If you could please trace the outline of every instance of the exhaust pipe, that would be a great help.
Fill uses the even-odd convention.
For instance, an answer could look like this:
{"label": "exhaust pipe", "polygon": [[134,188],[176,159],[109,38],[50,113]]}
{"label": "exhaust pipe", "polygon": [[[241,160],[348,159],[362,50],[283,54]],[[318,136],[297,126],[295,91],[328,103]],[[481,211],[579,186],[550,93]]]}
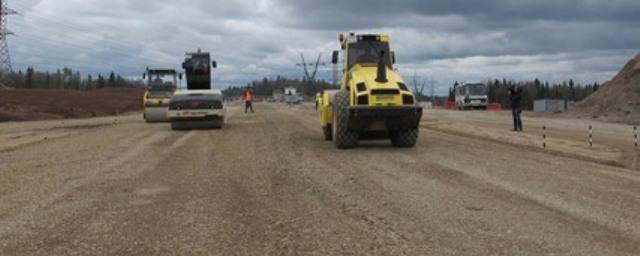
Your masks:
{"label": "exhaust pipe", "polygon": [[384,83],[388,82],[387,76],[386,72],[387,73],[385,61],[384,62],[385,52],[383,51],[381,51],[380,56],[378,61],[377,74],[377,78],[374,80],[379,83]]}

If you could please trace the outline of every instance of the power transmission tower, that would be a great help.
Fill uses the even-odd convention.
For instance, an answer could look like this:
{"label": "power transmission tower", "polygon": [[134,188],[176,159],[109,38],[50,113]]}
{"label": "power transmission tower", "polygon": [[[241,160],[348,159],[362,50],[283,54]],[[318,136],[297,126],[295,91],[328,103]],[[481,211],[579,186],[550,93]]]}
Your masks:
{"label": "power transmission tower", "polygon": [[0,86],[4,87],[8,86],[8,79],[6,79],[6,75],[12,72],[11,60],[9,52],[9,48],[7,42],[7,36],[14,35],[7,27],[7,16],[10,15],[17,14],[17,12],[7,7],[7,0],[0,0]]}
{"label": "power transmission tower", "polygon": [[[305,60],[303,53],[300,54],[302,63],[295,64],[298,66],[302,66],[304,70],[305,74],[305,79],[308,84],[311,85],[315,84],[315,81],[319,66],[326,66],[326,64],[320,62],[322,55],[322,53],[319,54],[317,59],[315,63],[307,63]],[[308,67],[313,67],[313,68],[312,72],[310,72]],[[303,93],[307,92],[306,91],[304,87],[303,89]]]}
{"label": "power transmission tower", "polygon": [[[310,83],[314,83],[318,70],[319,66],[326,66],[326,64],[320,62],[322,54],[322,53],[319,54],[316,62],[314,63],[306,63],[303,53],[300,54],[302,62],[302,63],[295,64],[298,66],[302,66],[304,70],[305,74],[305,79]],[[308,67],[313,67],[313,71],[311,72],[310,73]]]}

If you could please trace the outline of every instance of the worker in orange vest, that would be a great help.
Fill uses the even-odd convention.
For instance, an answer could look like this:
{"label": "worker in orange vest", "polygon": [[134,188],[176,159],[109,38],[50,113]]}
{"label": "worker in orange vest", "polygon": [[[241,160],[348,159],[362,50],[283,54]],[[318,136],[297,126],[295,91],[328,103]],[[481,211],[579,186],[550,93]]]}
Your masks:
{"label": "worker in orange vest", "polygon": [[247,113],[249,109],[253,114],[254,112],[254,110],[252,106],[252,102],[254,97],[254,94],[251,88],[252,87],[247,86],[243,94],[243,98],[245,101],[245,113]]}

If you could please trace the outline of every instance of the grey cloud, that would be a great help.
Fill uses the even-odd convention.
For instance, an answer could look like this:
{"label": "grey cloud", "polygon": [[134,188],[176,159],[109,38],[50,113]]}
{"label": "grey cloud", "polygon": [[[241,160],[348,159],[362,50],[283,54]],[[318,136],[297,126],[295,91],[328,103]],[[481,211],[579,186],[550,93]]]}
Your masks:
{"label": "grey cloud", "polygon": [[[21,11],[23,16],[11,17],[9,24],[18,35],[9,41],[16,68],[33,67],[45,69],[68,66],[90,73],[114,71],[137,76],[146,65],[179,67],[185,51],[192,51],[199,47],[212,52],[221,67],[216,72],[216,85],[241,84],[266,76],[286,75],[300,77],[303,72],[296,67],[301,51],[310,59],[322,52],[327,63],[330,52],[338,47],[337,32],[389,33],[399,61],[398,69],[405,75],[410,75],[415,71],[438,80],[443,89],[454,80],[481,80],[489,77],[527,78],[533,76],[559,80],[571,78],[581,81],[603,81],[636,52],[640,43],[640,17],[636,13],[640,8],[640,2],[624,0],[597,1],[593,0],[541,1],[486,0],[480,1],[445,0],[425,1],[414,0],[396,1],[362,0],[339,1],[297,0],[260,0],[238,1],[182,0],[175,1],[125,0],[104,1],[96,0],[73,1],[61,0],[10,1],[9,5]],[[331,79],[331,68],[325,68],[318,74],[325,79]]]}
{"label": "grey cloud", "polygon": [[461,0],[433,0],[429,1],[415,0],[394,1],[368,0],[343,1],[339,0],[320,1],[310,0],[276,0],[280,3],[291,6],[291,15],[296,15],[302,17],[320,28],[340,29],[340,21],[347,21],[346,24],[354,25],[358,28],[366,28],[372,23],[376,26],[383,26],[389,20],[403,19],[407,14],[414,14],[426,16],[438,16],[459,15],[478,21],[504,21],[503,24],[507,24],[511,21],[526,20],[559,20],[563,21],[576,20],[638,20],[637,12],[640,8],[640,2],[633,0],[612,0],[608,1],[576,0],[557,1],[547,0],[536,1],[492,0],[475,1]]}

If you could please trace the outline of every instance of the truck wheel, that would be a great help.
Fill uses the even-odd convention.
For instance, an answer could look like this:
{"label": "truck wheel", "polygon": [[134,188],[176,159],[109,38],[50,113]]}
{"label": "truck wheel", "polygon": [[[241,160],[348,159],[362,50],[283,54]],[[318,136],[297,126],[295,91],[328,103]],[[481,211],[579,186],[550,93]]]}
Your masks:
{"label": "truck wheel", "polygon": [[327,141],[331,141],[333,138],[333,133],[332,135],[333,130],[332,129],[332,125],[329,125],[325,127],[322,127],[324,135],[324,139]]}
{"label": "truck wheel", "polygon": [[413,128],[415,129],[411,129],[402,131],[396,131],[391,133],[390,135],[390,139],[392,143],[392,145],[396,147],[407,148],[414,147],[417,141],[419,134],[419,129],[417,128]]}
{"label": "truck wheel", "polygon": [[348,128],[349,116],[349,112],[348,107],[349,103],[349,92],[345,91],[341,91],[336,94],[334,100],[333,105],[334,111],[332,129],[333,140],[336,148],[341,149],[347,149],[352,148],[358,145],[359,139],[359,134],[353,131]]}

